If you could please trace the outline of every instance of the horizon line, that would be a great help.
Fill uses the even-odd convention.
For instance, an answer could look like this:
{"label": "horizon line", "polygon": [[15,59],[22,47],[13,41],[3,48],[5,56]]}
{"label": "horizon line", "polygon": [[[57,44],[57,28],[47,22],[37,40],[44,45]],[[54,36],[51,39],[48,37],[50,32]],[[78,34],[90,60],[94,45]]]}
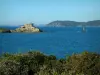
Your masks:
{"label": "horizon line", "polygon": [[68,20],[56,20],[46,23],[37,24],[32,22],[28,23],[18,24],[0,24],[0,26],[13,26],[11,25],[16,26],[20,26],[26,24],[31,24],[32,23],[37,26],[41,25],[45,25],[55,21],[68,21],[81,22],[85,22],[96,21],[100,21],[99,19],[97,20],[92,20],[84,21],[80,21]]}

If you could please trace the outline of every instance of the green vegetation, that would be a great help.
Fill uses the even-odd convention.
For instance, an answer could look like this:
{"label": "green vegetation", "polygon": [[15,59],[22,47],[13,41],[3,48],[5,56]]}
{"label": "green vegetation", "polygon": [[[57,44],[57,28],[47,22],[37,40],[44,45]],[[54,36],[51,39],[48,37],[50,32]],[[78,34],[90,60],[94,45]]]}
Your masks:
{"label": "green vegetation", "polygon": [[0,28],[0,32],[1,32],[6,29],[3,28]]}
{"label": "green vegetation", "polygon": [[6,33],[4,32],[10,33],[10,30],[5,28],[0,28],[0,33]]}
{"label": "green vegetation", "polygon": [[56,59],[56,57],[52,55],[48,56],[40,52],[34,52],[30,51],[30,52],[23,54],[19,53],[21,54],[14,54],[4,53],[0,58],[0,75],[100,75],[100,54],[85,52],[84,52],[81,54],[73,54],[73,55],[68,57],[65,59]]}

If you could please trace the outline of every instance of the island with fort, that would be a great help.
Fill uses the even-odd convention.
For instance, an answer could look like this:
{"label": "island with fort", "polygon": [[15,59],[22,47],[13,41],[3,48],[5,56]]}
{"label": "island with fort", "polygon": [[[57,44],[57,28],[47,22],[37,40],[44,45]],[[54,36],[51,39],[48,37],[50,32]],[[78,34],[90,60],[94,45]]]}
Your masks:
{"label": "island with fort", "polygon": [[0,32],[3,33],[13,33],[16,32],[14,33],[19,32],[32,32],[30,33],[37,32],[42,32],[42,30],[41,30],[33,25],[34,24],[23,24],[25,25],[21,26],[20,27],[13,30],[2,28],[0,28]]}

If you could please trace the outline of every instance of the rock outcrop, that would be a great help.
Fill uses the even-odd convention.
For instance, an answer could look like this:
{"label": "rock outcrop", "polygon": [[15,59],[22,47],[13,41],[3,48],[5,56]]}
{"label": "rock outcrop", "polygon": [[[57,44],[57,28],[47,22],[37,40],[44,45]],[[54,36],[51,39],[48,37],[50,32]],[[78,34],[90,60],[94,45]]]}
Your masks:
{"label": "rock outcrop", "polygon": [[37,29],[34,25],[33,27],[33,24],[26,24],[22,26],[19,28],[14,29],[16,30],[9,30],[12,32],[42,32],[38,27]]}

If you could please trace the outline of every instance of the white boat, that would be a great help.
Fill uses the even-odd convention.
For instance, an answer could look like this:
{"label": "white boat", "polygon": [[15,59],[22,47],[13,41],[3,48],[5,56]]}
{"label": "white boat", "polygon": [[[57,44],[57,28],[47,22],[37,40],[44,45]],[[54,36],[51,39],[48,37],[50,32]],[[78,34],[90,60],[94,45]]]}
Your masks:
{"label": "white boat", "polygon": [[85,26],[82,26],[82,32],[86,32],[86,30]]}

